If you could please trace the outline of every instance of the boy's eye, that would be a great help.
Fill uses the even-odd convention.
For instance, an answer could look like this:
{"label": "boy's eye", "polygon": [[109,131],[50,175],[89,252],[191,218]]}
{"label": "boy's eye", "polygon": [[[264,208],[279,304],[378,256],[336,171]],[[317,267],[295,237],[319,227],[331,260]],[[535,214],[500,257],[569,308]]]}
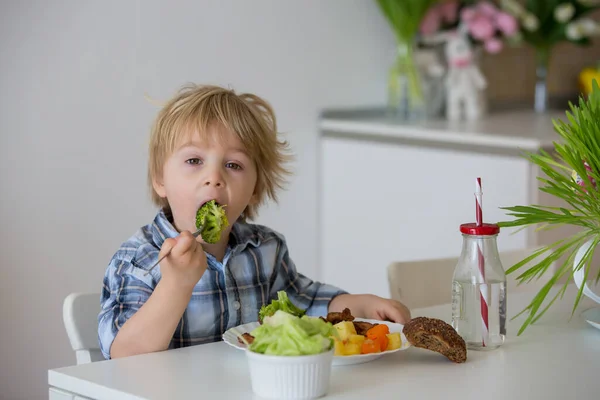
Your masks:
{"label": "boy's eye", "polygon": [[231,162],[230,162],[226,164],[226,167],[229,168],[236,170],[241,170],[242,168],[239,164]]}
{"label": "boy's eye", "polygon": [[193,165],[197,165],[201,163],[201,160],[198,158],[193,158],[186,160],[186,163]]}

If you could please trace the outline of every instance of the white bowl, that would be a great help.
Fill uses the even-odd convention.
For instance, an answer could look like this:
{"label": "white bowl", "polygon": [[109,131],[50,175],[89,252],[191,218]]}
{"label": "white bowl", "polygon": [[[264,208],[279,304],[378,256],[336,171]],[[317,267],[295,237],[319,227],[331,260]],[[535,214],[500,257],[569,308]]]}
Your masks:
{"label": "white bowl", "polygon": [[250,351],[246,351],[250,371],[252,390],[258,396],[269,399],[312,399],[324,396],[329,388],[334,350],[315,355],[297,356],[282,356],[266,355]]}

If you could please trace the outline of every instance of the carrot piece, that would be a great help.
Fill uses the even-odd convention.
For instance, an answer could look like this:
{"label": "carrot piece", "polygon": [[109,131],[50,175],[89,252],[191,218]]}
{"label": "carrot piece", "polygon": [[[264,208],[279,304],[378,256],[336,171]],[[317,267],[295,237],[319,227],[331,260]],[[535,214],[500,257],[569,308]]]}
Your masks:
{"label": "carrot piece", "polygon": [[376,353],[381,352],[381,346],[379,342],[378,341],[374,341],[370,339],[365,339],[361,347],[361,354],[363,354]]}
{"label": "carrot piece", "polygon": [[389,328],[386,324],[380,324],[373,327],[367,331],[367,335],[366,336],[370,339],[376,339],[380,337],[384,336],[390,333]]}
{"label": "carrot piece", "polygon": [[382,352],[386,351],[389,341],[388,337],[386,336],[382,336],[378,338],[378,341],[380,345],[380,348]]}

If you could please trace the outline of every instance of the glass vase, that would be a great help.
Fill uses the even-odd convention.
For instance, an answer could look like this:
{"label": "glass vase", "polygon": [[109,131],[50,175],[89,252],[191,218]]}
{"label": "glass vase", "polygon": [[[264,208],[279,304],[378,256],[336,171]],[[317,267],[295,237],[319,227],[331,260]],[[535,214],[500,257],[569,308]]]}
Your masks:
{"label": "glass vase", "polygon": [[544,113],[548,111],[549,104],[548,81],[548,73],[550,61],[550,54],[551,52],[549,48],[536,48],[535,52],[536,64],[536,77],[534,99],[534,108],[537,113]]}
{"label": "glass vase", "polygon": [[397,47],[397,51],[394,63],[390,69],[388,84],[388,114],[392,119],[403,120],[417,120],[425,117],[425,105],[421,78],[415,58],[415,43],[412,42],[408,43],[400,42]]}

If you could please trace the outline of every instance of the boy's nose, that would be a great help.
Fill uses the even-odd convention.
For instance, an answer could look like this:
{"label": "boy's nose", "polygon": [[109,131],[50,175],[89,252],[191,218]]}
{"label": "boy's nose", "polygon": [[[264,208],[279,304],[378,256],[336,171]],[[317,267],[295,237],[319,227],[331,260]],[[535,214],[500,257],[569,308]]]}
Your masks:
{"label": "boy's nose", "polygon": [[204,186],[223,187],[225,186],[223,178],[221,174],[217,171],[212,171],[210,174],[205,177],[204,182]]}
{"label": "boy's nose", "polygon": [[206,180],[204,184],[205,186],[209,186],[220,187],[224,186],[221,181],[210,180]]}

